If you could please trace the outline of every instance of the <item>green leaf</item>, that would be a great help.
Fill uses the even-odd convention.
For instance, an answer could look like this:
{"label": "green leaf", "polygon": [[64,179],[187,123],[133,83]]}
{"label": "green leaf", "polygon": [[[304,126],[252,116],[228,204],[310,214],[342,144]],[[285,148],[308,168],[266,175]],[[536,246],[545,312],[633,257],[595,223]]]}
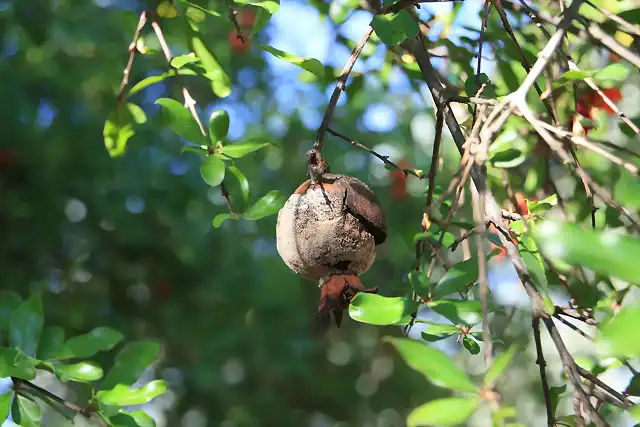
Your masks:
{"label": "green leaf", "polygon": [[0,331],[9,327],[10,318],[12,313],[15,308],[19,306],[22,301],[21,296],[17,293],[13,291],[5,290],[0,290]]}
{"label": "green leaf", "polygon": [[511,346],[507,351],[496,357],[493,363],[489,368],[485,374],[483,382],[484,386],[487,387],[492,384],[494,384],[511,362],[517,351],[517,346]]}
{"label": "green leaf", "polygon": [[554,194],[539,201],[535,202],[530,201],[526,200],[529,212],[534,213],[538,213],[546,211],[551,209],[552,207],[557,205],[558,201],[557,195]]}
{"label": "green leaf", "polygon": [[321,62],[314,58],[305,58],[299,57],[264,44],[260,44],[259,47],[271,54],[277,58],[286,61],[306,70],[317,76],[320,79],[324,79],[325,75],[325,69]]}
{"label": "green leaf", "polygon": [[200,166],[200,173],[204,181],[210,186],[215,187],[219,185],[224,180],[225,174],[225,165],[223,160],[218,157],[214,155],[210,155],[203,160]]}
{"label": "green leaf", "polygon": [[280,192],[276,190],[272,190],[260,199],[244,213],[243,218],[250,220],[257,220],[274,214],[279,211],[286,201],[286,198],[280,194]]}
{"label": "green leaf", "polygon": [[419,29],[417,23],[406,9],[397,13],[378,15],[374,16],[371,24],[374,29],[376,34],[381,41],[390,47],[395,46],[408,39],[416,37]]}
{"label": "green leaf", "polygon": [[191,54],[185,54],[187,55],[182,55],[174,57],[171,61],[170,64],[173,68],[179,69],[185,65],[188,64],[197,62],[200,60],[195,55]]}
{"label": "green leaf", "polygon": [[8,416],[10,412],[12,400],[14,392],[13,391],[9,391],[0,395],[0,420],[5,420]]}
{"label": "green leaf", "polygon": [[118,331],[108,327],[98,327],[87,333],[82,335],[70,338],[65,344],[60,354],[57,358],[58,360],[72,358],[88,358],[93,356],[99,352],[111,350],[125,337]]}
{"label": "green leaf", "polygon": [[542,249],[542,253],[553,260],[559,260],[572,265],[583,266],[602,274],[618,278],[633,283],[640,283],[640,239],[618,234],[610,230],[598,231],[585,231],[572,224],[554,221],[547,221],[539,225],[534,233],[534,237]]}
{"label": "green leaf", "polygon": [[223,140],[227,136],[229,128],[230,123],[228,113],[224,110],[215,110],[211,115],[209,123],[209,135],[213,145]]}
{"label": "green leaf", "polygon": [[430,381],[437,386],[454,389],[465,392],[476,393],[477,389],[468,376],[449,360],[447,356],[436,349],[414,340],[404,338],[384,337],[383,341],[391,343],[401,355],[407,364],[413,369],[421,373]]}
{"label": "green leaf", "polygon": [[64,331],[62,327],[58,326],[46,326],[43,330],[38,347],[37,358],[41,360],[52,360],[61,353],[64,345]]}
{"label": "green leaf", "polygon": [[632,378],[627,387],[625,391],[628,395],[635,396],[640,396],[640,374],[635,374]]}
{"label": "green leaf", "polygon": [[454,324],[464,324],[470,326],[480,322],[482,315],[481,305],[479,301],[473,300],[465,300],[444,299],[430,302],[427,305],[437,313],[445,317]]}
{"label": "green leaf", "polygon": [[134,85],[128,92],[128,96],[131,96],[148,87],[152,85],[160,82],[164,80],[169,77],[174,76],[176,73],[172,70],[167,72],[166,72],[159,75],[155,75],[147,77]]}
{"label": "green leaf", "polygon": [[513,148],[508,148],[501,151],[496,152],[491,156],[490,161],[495,167],[502,168],[511,168],[516,167],[522,164],[526,159],[525,154],[521,151],[517,149]]}
{"label": "green leaf", "polygon": [[16,393],[13,403],[11,413],[13,422],[22,427],[40,427],[41,419],[41,414],[39,405],[33,400],[25,396]]}
{"label": "green leaf", "polygon": [[408,280],[410,284],[412,289],[419,295],[424,298],[426,298],[429,296],[430,288],[429,280],[427,276],[424,272],[418,271],[412,271],[408,273]]}
{"label": "green leaf", "polygon": [[36,371],[35,367],[39,362],[37,359],[31,358],[20,352],[14,348],[0,347],[0,378],[5,377],[16,377],[28,380],[34,379],[36,375]]}
{"label": "green leaf", "polygon": [[214,56],[207,48],[199,33],[194,28],[192,24],[191,41],[191,46],[192,50],[199,59],[206,72],[205,76],[212,82],[212,90],[219,98],[224,98],[230,95],[232,90],[231,82],[228,76]]}
{"label": "green leaf", "polygon": [[135,134],[134,124],[143,124],[147,120],[146,115],[140,107],[132,103],[126,103],[125,108],[119,107],[108,116],[103,129],[103,136],[106,149],[111,157],[118,157],[125,153],[127,141]]}
{"label": "green leaf", "polygon": [[210,15],[217,18],[223,16],[215,10],[211,9],[207,9],[201,6],[191,2],[185,1],[185,2],[188,6],[188,10],[192,8],[199,10],[199,11]]}
{"label": "green leaf", "polygon": [[233,219],[237,220],[238,218],[237,216],[229,213],[222,213],[224,214],[219,214],[215,216],[212,222],[213,227],[218,228],[220,227],[225,220],[229,219]]}
{"label": "green leaf", "polygon": [[[633,137],[635,135],[635,131],[625,123],[621,121],[618,124],[619,129],[621,130],[623,134],[629,137]],[[640,118],[633,118],[635,119],[631,119],[631,122],[635,124],[636,126],[640,127]]]}
{"label": "green leaf", "polygon": [[432,322],[427,322],[421,321],[421,323],[425,323],[429,325],[421,334],[422,337],[425,341],[432,342],[438,341],[460,333],[460,329],[453,325],[449,324],[443,324]]}
{"label": "green leaf", "polygon": [[640,304],[636,304],[624,307],[612,320],[601,327],[601,335],[598,340],[601,345],[606,349],[608,354],[619,357],[625,357],[632,358],[640,355],[640,336],[637,332],[637,326],[640,325]]}
{"label": "green leaf", "polygon": [[582,70],[578,71],[574,70],[569,70],[560,76],[558,80],[573,81],[583,80],[586,78],[592,77],[598,72],[597,70],[593,71]]}
{"label": "green leaf", "polygon": [[142,387],[135,389],[130,389],[128,385],[118,384],[110,390],[103,390],[98,392],[97,397],[103,404],[120,406],[139,405],[147,403],[167,391],[167,385],[166,381],[160,380],[154,380]]}
{"label": "green leaf", "polygon": [[143,411],[139,411],[129,412],[121,411],[120,413],[109,418],[112,423],[116,426],[121,427],[155,427],[156,425],[155,420],[149,415]]}
{"label": "green leaf", "polygon": [[460,262],[452,266],[438,282],[435,289],[435,297],[438,298],[458,292],[466,292],[469,284],[478,280],[479,276],[477,259],[472,258],[468,260]]}
{"label": "green leaf", "polygon": [[116,357],[114,366],[108,372],[101,386],[103,390],[112,388],[119,384],[129,386],[138,380],[140,376],[148,366],[158,358],[160,353],[160,345],[155,342],[140,341],[127,344]]}
{"label": "green leaf", "polygon": [[456,397],[452,398],[444,398],[429,402],[414,409],[407,417],[407,427],[428,426],[452,426],[462,424],[473,414],[480,404],[480,400],[478,397],[470,398],[463,398]]}
{"label": "green leaf", "polygon": [[36,356],[38,345],[42,331],[44,322],[42,303],[41,299],[39,295],[35,295],[23,302],[14,310],[10,318],[9,344],[17,348],[26,355],[32,357]]}
{"label": "green leaf", "polygon": [[255,6],[259,7],[263,9],[271,15],[275,14],[279,9],[280,5],[279,0],[235,0],[235,3],[242,4],[246,4]]}
{"label": "green leaf", "polygon": [[54,365],[54,371],[59,379],[64,382],[70,381],[83,382],[89,382],[99,380],[103,375],[103,371],[100,366],[92,362],[80,362],[78,363],[65,365],[59,364]]}
{"label": "green leaf", "polygon": [[240,169],[235,166],[231,166],[226,169],[235,177],[237,182],[244,201],[248,200],[249,194],[249,183],[245,175],[241,171]]}
{"label": "green leaf", "polygon": [[462,341],[464,348],[468,350],[472,355],[477,355],[480,351],[480,347],[479,345],[472,337],[465,335]]}
{"label": "green leaf", "polygon": [[377,294],[365,293],[358,293],[352,300],[349,306],[349,314],[351,318],[359,322],[377,325],[404,325],[409,323],[413,314],[418,310],[419,303],[410,299],[397,297],[385,297]]}
{"label": "green leaf", "polygon": [[233,144],[225,145],[220,149],[220,153],[228,156],[234,158],[240,158],[248,154],[256,151],[270,145],[269,143],[244,143],[240,144]]}
{"label": "green leaf", "polygon": [[601,81],[609,80],[618,81],[624,81],[628,75],[630,70],[624,64],[620,63],[613,63],[600,70],[595,73],[594,78]]}
{"label": "green leaf", "polygon": [[204,137],[201,132],[196,121],[190,112],[180,103],[175,100],[168,98],[160,98],[154,103],[161,105],[165,114],[167,124],[173,132],[185,139],[198,144],[204,142]]}
{"label": "green leaf", "polygon": [[555,416],[558,403],[559,403],[560,397],[566,390],[567,386],[565,383],[565,385],[557,387],[550,387],[550,401],[553,415]]}

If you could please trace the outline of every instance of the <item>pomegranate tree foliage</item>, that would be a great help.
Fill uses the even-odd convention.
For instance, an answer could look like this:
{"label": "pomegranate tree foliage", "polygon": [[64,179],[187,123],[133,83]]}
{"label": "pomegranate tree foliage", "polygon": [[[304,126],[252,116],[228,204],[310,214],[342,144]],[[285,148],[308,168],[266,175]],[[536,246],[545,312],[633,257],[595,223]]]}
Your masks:
{"label": "pomegranate tree foliage", "polygon": [[[279,5],[278,1],[130,1],[84,2],[24,0],[0,7],[2,45],[0,107],[0,232],[0,417],[8,426],[69,425],[81,418],[96,425],[352,426],[451,425],[633,425],[638,418],[640,336],[638,215],[640,210],[638,85],[640,12],[631,2],[609,0],[465,2],[395,2],[315,1]],[[381,292],[357,295],[350,305],[351,321],[323,336],[313,335],[316,287],[293,276],[275,252],[275,213],[307,174],[304,155],[319,130],[324,156],[335,171],[356,175],[373,186],[388,216],[389,237],[364,281]],[[341,80],[342,66],[370,23],[373,30],[347,80],[338,106],[326,98]],[[330,50],[307,57],[283,50],[282,34],[301,40],[300,50],[328,33]],[[526,295],[518,305],[505,293]],[[309,19],[307,31],[295,24]]]}

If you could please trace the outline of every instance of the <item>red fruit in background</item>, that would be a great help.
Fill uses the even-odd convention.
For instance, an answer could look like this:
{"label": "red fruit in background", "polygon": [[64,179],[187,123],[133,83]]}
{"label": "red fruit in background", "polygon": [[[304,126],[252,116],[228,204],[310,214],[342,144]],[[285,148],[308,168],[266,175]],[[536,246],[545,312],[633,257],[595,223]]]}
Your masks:
{"label": "red fruit in background", "polygon": [[[394,169],[391,173],[391,192],[392,198],[396,200],[400,200],[404,199],[407,195],[406,186],[407,177],[402,170]],[[402,159],[398,164],[399,167],[405,169],[409,167],[409,165],[406,159]]]}
{"label": "red fruit in background", "polygon": [[[592,119],[594,113],[597,109],[601,109],[610,114],[615,114],[614,110],[610,107],[604,99],[598,92],[591,90],[580,98],[577,102],[577,113],[585,118]],[[583,132],[586,137],[588,133],[593,127],[580,124],[575,114],[571,116],[569,126],[574,134],[579,135]],[[602,93],[614,103],[618,102],[622,99],[622,95],[619,89],[615,88],[611,88],[609,89],[603,89]]]}
{"label": "red fruit in background", "polygon": [[247,34],[242,34],[242,38],[238,38],[238,32],[235,28],[228,34],[228,42],[234,52],[239,54],[243,53],[248,50],[250,43],[250,39]]}

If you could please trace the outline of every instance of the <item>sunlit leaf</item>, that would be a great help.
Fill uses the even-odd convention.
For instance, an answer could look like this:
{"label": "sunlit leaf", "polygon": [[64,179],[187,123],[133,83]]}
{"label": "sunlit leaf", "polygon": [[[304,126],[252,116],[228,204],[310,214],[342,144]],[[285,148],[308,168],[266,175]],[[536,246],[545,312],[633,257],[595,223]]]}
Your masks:
{"label": "sunlit leaf", "polygon": [[280,50],[264,44],[260,44],[259,47],[268,52],[277,58],[288,62],[298,66],[316,75],[319,79],[323,79],[325,76],[325,69],[321,62],[314,58],[303,58]]}
{"label": "sunlit leaf", "polygon": [[406,298],[394,297],[387,297],[380,295],[368,293],[358,293],[351,302],[349,308],[349,314],[351,318],[360,322],[378,325],[403,325],[410,322],[412,314],[416,312],[419,305],[418,302]]}
{"label": "sunlit leaf", "polygon": [[394,46],[408,39],[416,37],[419,28],[417,23],[407,10],[402,10],[398,13],[382,14],[374,16],[371,24],[374,29],[376,34],[380,40],[388,46]]}
{"label": "sunlit leaf", "polygon": [[168,0],[163,0],[157,5],[156,12],[160,17],[169,19],[177,16],[178,12],[173,2]]}
{"label": "sunlit leaf", "polygon": [[127,344],[116,357],[115,363],[109,371],[101,385],[101,390],[107,390],[113,388],[118,384],[122,384],[128,386],[136,382],[145,369],[159,357],[160,351],[160,345],[155,342],[140,341]]}
{"label": "sunlit leaf", "polygon": [[508,148],[504,150],[494,153],[489,159],[493,166],[500,168],[511,168],[516,167],[522,164],[526,159],[525,154],[519,150],[514,148]]}
{"label": "sunlit leaf", "polygon": [[553,260],[557,259],[572,265],[584,266],[597,272],[634,283],[640,283],[640,239],[619,234],[611,230],[597,231],[585,231],[572,224],[554,221],[546,221],[537,227],[534,236],[539,243],[544,255]]}
{"label": "sunlit leaf", "polygon": [[425,323],[429,325],[425,330],[421,332],[422,339],[429,342],[433,342],[441,340],[460,333],[460,330],[456,326],[449,324],[443,324],[432,322],[424,322],[424,321],[420,323]]}
{"label": "sunlit leaf", "polygon": [[118,331],[108,327],[98,327],[85,334],[70,338],[65,344],[60,354],[56,355],[56,359],[81,358],[89,358],[102,351],[109,351],[122,341],[123,335]]}
{"label": "sunlit leaf", "polygon": [[185,65],[188,64],[197,62],[200,60],[195,55],[191,54],[187,54],[183,55],[177,56],[172,59],[170,63],[173,68],[179,69]]}
{"label": "sunlit leaf", "polygon": [[460,262],[452,266],[438,282],[435,288],[435,297],[438,298],[458,292],[465,292],[469,284],[477,281],[479,277],[478,268],[478,263],[476,259],[472,258],[471,259]]}
{"label": "sunlit leaf", "polygon": [[20,304],[13,312],[10,317],[9,340],[9,344],[15,347],[27,356],[34,357],[36,356],[38,346],[44,323],[42,301],[40,295],[34,295]]}
{"label": "sunlit leaf", "polygon": [[98,380],[102,378],[103,372],[102,368],[98,365],[92,362],[80,362],[73,364],[58,364],[54,365],[55,372],[59,379],[64,382],[68,381],[85,382],[89,382]]}
{"label": "sunlit leaf", "polygon": [[640,305],[637,304],[623,307],[613,319],[601,327],[601,334],[599,338],[599,342],[606,352],[617,357],[625,357],[632,358],[640,355],[640,336],[637,332],[637,326],[640,325]]}
{"label": "sunlit leaf", "polygon": [[11,408],[12,399],[14,394],[12,390],[7,392],[3,392],[0,396],[0,420],[5,420],[8,416],[10,412]]}
{"label": "sunlit leaf", "polygon": [[123,106],[120,106],[110,114],[105,123],[103,130],[103,135],[105,146],[111,157],[117,157],[124,154],[128,140],[135,134],[134,124],[141,124],[147,121],[146,115],[140,107],[132,103],[127,103]]}
{"label": "sunlit leaf", "polygon": [[457,397],[453,398],[445,398],[432,401],[415,408],[407,417],[407,427],[430,426],[454,426],[462,423],[471,417],[480,404],[480,400],[478,397],[470,398],[464,398]]}
{"label": "sunlit leaf", "polygon": [[123,384],[118,384],[110,390],[102,390],[97,394],[98,398],[103,404],[110,405],[126,406],[133,405],[141,405],[149,402],[156,397],[161,395],[167,391],[167,385],[166,381],[160,380],[154,380],[142,387],[133,389]]}
{"label": "sunlit leaf", "polygon": [[23,395],[15,394],[11,412],[13,422],[22,427],[40,427],[41,421],[41,413],[39,405],[32,399]]}
{"label": "sunlit leaf", "polygon": [[211,115],[209,123],[209,135],[211,140],[213,144],[223,140],[227,135],[229,128],[230,123],[228,113],[224,110],[215,110]]}
{"label": "sunlit leaf", "polygon": [[224,145],[219,152],[233,158],[241,158],[250,153],[254,152],[270,145],[269,143],[242,143],[238,144],[232,144]]}
{"label": "sunlit leaf", "polygon": [[427,305],[437,313],[445,317],[454,324],[465,324],[470,326],[479,322],[482,318],[482,311],[480,302],[475,300],[464,300],[443,299],[430,302]]}
{"label": "sunlit leaf", "polygon": [[261,8],[268,12],[269,14],[273,15],[279,10],[280,4],[279,0],[235,0],[235,3],[242,4],[246,4],[256,6]]}
{"label": "sunlit leaf", "polygon": [[229,213],[223,213],[215,216],[212,222],[213,227],[218,228],[220,227],[225,220],[230,219],[235,219],[235,220],[239,219],[237,216]]}
{"label": "sunlit leaf", "polygon": [[272,190],[260,199],[252,206],[247,209],[243,216],[245,219],[252,220],[257,220],[277,213],[282,207],[286,201],[286,197],[276,190]]}
{"label": "sunlit leaf", "polygon": [[607,80],[620,81],[624,81],[627,77],[629,73],[630,69],[622,63],[613,63],[596,72],[594,76],[595,79],[604,81]]}
{"label": "sunlit leaf", "polygon": [[213,187],[220,185],[224,179],[225,175],[225,165],[223,160],[218,157],[214,155],[210,155],[203,160],[200,166],[200,172],[201,176],[205,182],[209,185]]}
{"label": "sunlit leaf", "polygon": [[411,368],[421,373],[430,381],[434,384],[440,387],[450,388],[461,391],[474,393],[478,390],[465,373],[452,363],[447,356],[436,349],[420,342],[405,338],[384,337],[383,340],[392,344]]}
{"label": "sunlit leaf", "polygon": [[232,90],[231,82],[227,74],[213,54],[206,46],[199,32],[195,31],[192,25],[191,40],[191,46],[192,50],[200,61],[206,72],[205,76],[212,82],[212,90],[219,98],[224,98],[230,95]]}
{"label": "sunlit leaf", "polygon": [[204,141],[204,138],[195,119],[185,106],[175,100],[168,98],[159,98],[155,103],[162,106],[167,119],[167,123],[171,130],[183,138],[195,143],[200,143]]}
{"label": "sunlit leaf", "polygon": [[156,425],[155,420],[149,415],[145,411],[140,411],[128,412],[122,411],[116,415],[109,417],[110,421],[116,426],[121,427],[155,427]]}
{"label": "sunlit leaf", "polygon": [[543,212],[549,210],[558,203],[558,199],[556,194],[554,194],[541,200],[535,202],[527,200],[527,207],[530,213],[538,213]]}
{"label": "sunlit leaf", "polygon": [[496,381],[505,370],[511,362],[517,351],[517,347],[511,346],[509,349],[495,358],[493,364],[489,368],[485,374],[483,382],[485,387],[495,383]]}

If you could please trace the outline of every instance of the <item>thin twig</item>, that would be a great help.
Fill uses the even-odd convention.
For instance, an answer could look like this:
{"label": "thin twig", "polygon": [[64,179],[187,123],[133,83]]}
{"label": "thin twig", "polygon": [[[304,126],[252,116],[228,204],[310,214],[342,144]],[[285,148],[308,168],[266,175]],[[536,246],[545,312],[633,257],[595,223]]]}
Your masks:
{"label": "thin twig", "polygon": [[318,153],[321,153],[325,134],[330,124],[332,116],[341,94],[345,89],[346,81],[360,54],[370,37],[373,31],[373,27],[369,26],[355,47],[343,69],[331,97],[324,116],[320,126],[318,129],[315,141],[313,147]]}
{"label": "thin twig", "polygon": [[542,346],[539,326],[540,318],[534,315],[532,322],[532,326],[534,333],[534,339],[536,347],[536,352],[537,356],[536,363],[539,367],[540,374],[544,397],[547,417],[547,423],[548,427],[554,427],[555,423],[551,401],[550,390],[546,374],[546,363],[544,357]]}
{"label": "thin twig", "polygon": [[129,55],[127,64],[123,72],[123,76],[117,97],[118,104],[120,104],[124,101],[125,97],[125,89],[128,84],[134,60],[135,55],[138,51],[137,48],[137,44],[142,30],[146,24],[147,20],[147,12],[143,11],[140,16],[137,26],[133,36],[133,39],[128,49]]}
{"label": "thin twig", "polygon": [[621,26],[625,32],[638,36],[640,36],[640,30],[637,26],[630,23],[617,15],[613,14],[588,0],[584,0],[587,4],[598,11],[604,15],[609,19],[615,22]]}
{"label": "thin twig", "polygon": [[428,188],[427,193],[425,213],[430,216],[434,190],[435,188],[435,180],[437,172],[437,164],[439,157],[439,153],[441,144],[442,134],[444,124],[443,119],[443,114],[440,109],[437,109],[436,118],[434,142],[430,167],[428,175]]}

